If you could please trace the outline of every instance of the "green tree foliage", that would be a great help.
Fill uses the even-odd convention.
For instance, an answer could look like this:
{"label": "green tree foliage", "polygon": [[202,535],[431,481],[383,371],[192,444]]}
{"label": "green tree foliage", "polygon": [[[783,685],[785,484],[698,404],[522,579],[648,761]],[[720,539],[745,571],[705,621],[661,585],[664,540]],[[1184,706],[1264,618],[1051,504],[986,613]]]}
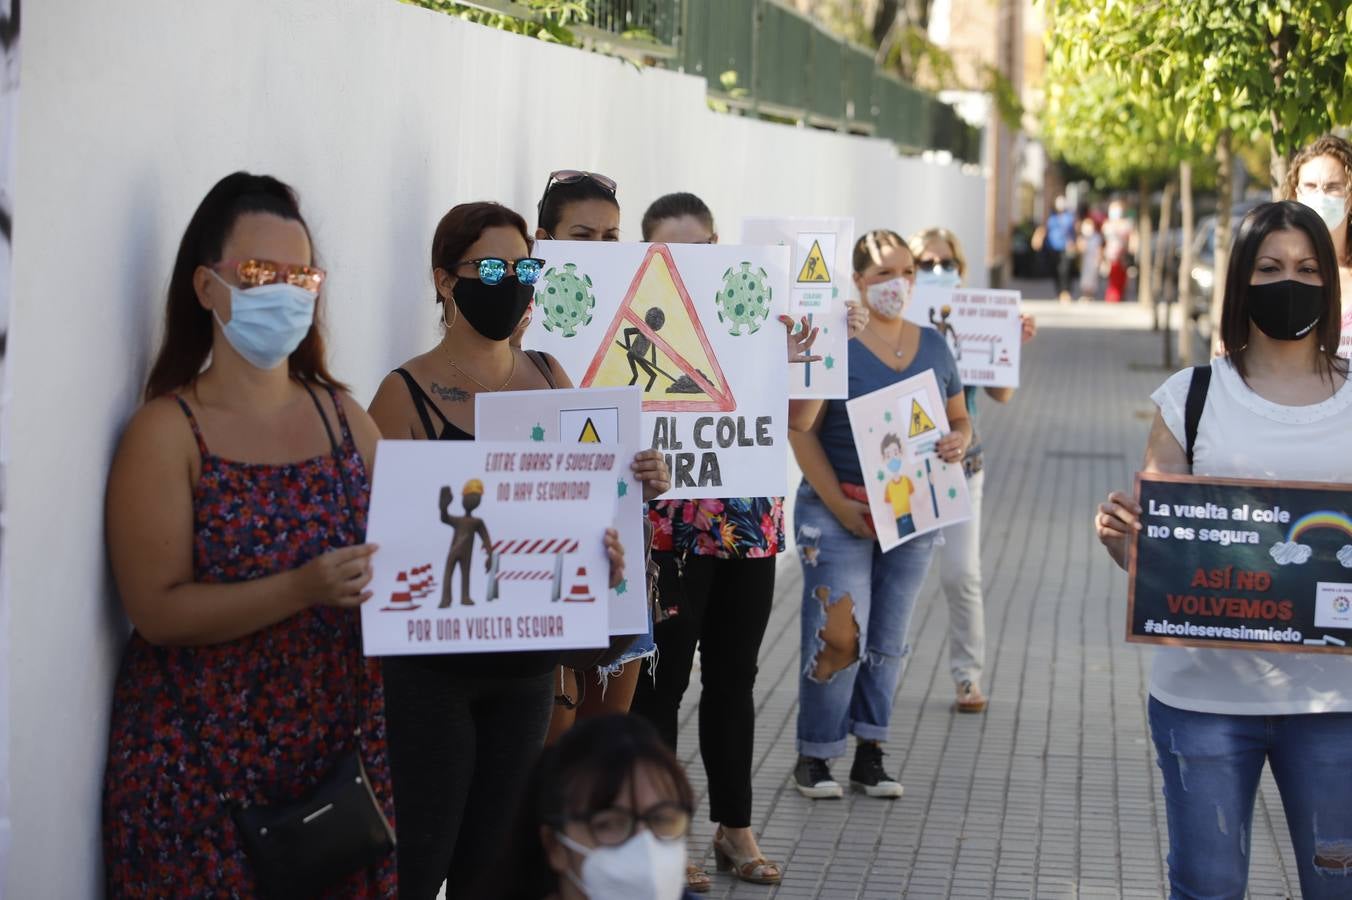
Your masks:
{"label": "green tree foliage", "polygon": [[590,21],[589,0],[515,0],[514,5],[528,14],[524,16],[489,11],[452,0],[401,0],[406,3],[449,14],[475,23],[570,46],[578,46],[581,42],[569,26]]}

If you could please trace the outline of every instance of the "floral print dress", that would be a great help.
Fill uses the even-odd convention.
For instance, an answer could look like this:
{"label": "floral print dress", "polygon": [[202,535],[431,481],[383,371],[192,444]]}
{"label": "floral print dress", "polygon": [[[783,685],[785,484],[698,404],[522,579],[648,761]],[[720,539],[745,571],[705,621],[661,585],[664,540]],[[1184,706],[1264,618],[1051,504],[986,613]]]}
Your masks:
{"label": "floral print dress", "polygon": [[[317,606],[241,639],[209,646],[156,648],[133,632],[116,682],[104,790],[103,831],[108,897],[254,897],[258,892],[225,803],[214,792],[203,754],[208,754],[231,803],[268,804],[294,800],[314,786],[353,744],[354,704],[360,704],[360,748],[372,788],[391,823],[394,815],[387,757],[380,667],[362,656],[357,611]],[[367,490],[367,472],[335,395],[341,433],[341,452],[291,464],[265,465],[234,462],[210,454],[187,402],[177,398],[191,425],[201,454],[201,476],[194,489],[194,580],[203,583],[233,583],[289,571],[326,552],[364,539]],[[397,896],[394,854],[379,865],[333,887],[327,896],[361,898]],[[180,708],[164,684],[171,677],[187,709]]]}
{"label": "floral print dress", "polygon": [[696,555],[730,559],[774,557],[783,549],[784,541],[782,498],[727,498],[674,501],[658,501],[650,505],[649,518],[654,530],[652,550],[683,551]]}

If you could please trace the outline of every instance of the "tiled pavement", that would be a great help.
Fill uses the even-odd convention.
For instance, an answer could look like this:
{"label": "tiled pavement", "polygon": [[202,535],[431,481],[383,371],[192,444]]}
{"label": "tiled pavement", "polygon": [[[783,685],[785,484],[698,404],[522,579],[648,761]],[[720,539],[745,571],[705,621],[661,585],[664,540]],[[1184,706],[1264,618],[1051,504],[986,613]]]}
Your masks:
{"label": "tiled pavement", "polygon": [[[1149,652],[1122,640],[1126,580],[1101,551],[1090,529],[1093,507],[1111,487],[1127,486],[1141,456],[1152,407],[1147,396],[1162,380],[1160,339],[1132,307],[1032,305],[1039,315],[1040,337],[1025,349],[1024,387],[1008,407],[983,401],[980,420],[987,461],[983,555],[988,636],[987,689],[993,703],[983,716],[956,716],[946,650],[947,610],[933,573],[912,621],[910,662],[896,699],[886,762],[907,788],[897,802],[850,796],[842,801],[807,801],[786,784],[795,759],[801,572],[795,556],[781,557],[777,598],[761,656],[757,700],[754,820],[766,855],[786,865],[782,887],[757,887],[715,874],[712,897],[797,899],[802,898],[1158,898],[1166,895],[1164,808],[1144,714]],[[1265,777],[1252,832],[1251,897],[1264,898],[1299,896],[1281,806],[1271,780]],[[680,751],[702,800],[693,846],[707,847],[712,836],[697,745],[698,676],[684,704]],[[835,765],[838,779],[848,775],[849,756]]]}

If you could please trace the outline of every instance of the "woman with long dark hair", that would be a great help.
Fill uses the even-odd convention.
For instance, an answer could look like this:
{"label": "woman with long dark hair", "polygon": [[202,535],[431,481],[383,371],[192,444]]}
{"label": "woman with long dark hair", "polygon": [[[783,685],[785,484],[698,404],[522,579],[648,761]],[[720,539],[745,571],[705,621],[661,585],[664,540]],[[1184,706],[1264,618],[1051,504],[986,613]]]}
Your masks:
{"label": "woman with long dark hair", "polygon": [[[327,368],[322,324],[324,279],[293,190],[273,178],[240,172],[219,181],[201,201],[182,238],[169,285],[164,338],[139,409],[123,435],[109,476],[106,519],[108,548],[118,592],[134,627],[116,683],[104,786],[104,844],[109,896],[257,896],[260,887],[230,810],[284,804],[304,796],[345,756],[357,752],[383,814],[392,818],[380,668],[362,657],[357,607],[367,599],[372,546],[364,544],[368,468],[379,432]],[[393,897],[396,893],[394,856],[387,852],[381,861],[341,874],[327,892],[339,897]]]}
{"label": "woman with long dark hair", "polygon": [[[1352,748],[1352,659],[1346,656],[1185,647],[1159,647],[1155,652],[1150,682],[1149,720],[1164,783],[1170,844],[1169,869],[1171,896],[1241,898],[1246,890],[1252,817],[1260,776],[1267,763],[1281,793],[1305,899],[1348,897],[1348,836],[1352,834]],[[1239,225],[1228,269],[1220,328],[1227,354],[1211,363],[1193,446],[1188,447],[1185,412],[1193,382],[1206,367],[1176,372],[1151,396],[1158,408],[1145,452],[1143,471],[1216,477],[1352,483],[1352,397],[1346,361],[1337,357],[1340,312],[1338,259],[1328,229],[1318,214],[1300,203],[1285,201],[1257,206]],[[1125,492],[1114,492],[1099,508],[1095,521],[1098,537],[1116,563],[1125,567],[1129,536],[1140,529],[1140,507]]]}
{"label": "woman with long dark hair", "polygon": [[676,900],[693,897],[684,890],[686,843],[695,797],[679,763],[644,719],[628,716],[604,716],[581,721],[544,752],[533,772],[505,858],[489,873],[487,881],[501,885],[475,894],[506,900]]}
{"label": "woman with long dark hair", "polygon": [[[556,651],[391,657],[384,659],[395,801],[399,820],[399,872],[402,897],[430,900],[446,880],[448,896],[464,896],[464,880],[498,849],[513,805],[546,735],[552,705]],[[554,358],[512,347],[510,339],[531,300],[542,262],[530,256],[532,243],[521,215],[497,203],[478,202],[456,206],[441,219],[432,241],[431,268],[444,335],[434,348],[407,361],[383,380],[370,411],[386,438],[441,440],[473,440],[474,396],[488,392],[572,387]],[[655,450],[637,454],[632,468],[648,492],[667,490],[666,464]],[[621,576],[624,555],[613,530],[607,538],[614,585]]]}

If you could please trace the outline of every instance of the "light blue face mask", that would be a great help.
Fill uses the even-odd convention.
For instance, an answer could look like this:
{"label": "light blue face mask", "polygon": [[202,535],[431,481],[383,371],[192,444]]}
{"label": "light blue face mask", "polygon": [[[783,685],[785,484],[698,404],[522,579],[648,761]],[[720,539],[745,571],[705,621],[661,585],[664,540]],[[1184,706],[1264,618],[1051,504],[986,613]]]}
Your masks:
{"label": "light blue face mask", "polygon": [[281,282],[245,289],[231,285],[214,272],[213,276],[230,290],[232,319],[226,324],[213,311],[227,341],[244,359],[257,368],[269,370],[281,365],[299,345],[308,333],[313,322],[317,295],[298,286]]}
{"label": "light blue face mask", "polygon": [[902,465],[902,460],[898,457],[894,457],[889,459],[886,464],[889,471],[895,474],[901,471]]}
{"label": "light blue face mask", "polygon": [[959,286],[961,277],[957,271],[948,271],[936,266],[933,270],[927,271],[921,268],[916,274],[916,280],[917,286],[925,285],[938,287],[955,288]]}

